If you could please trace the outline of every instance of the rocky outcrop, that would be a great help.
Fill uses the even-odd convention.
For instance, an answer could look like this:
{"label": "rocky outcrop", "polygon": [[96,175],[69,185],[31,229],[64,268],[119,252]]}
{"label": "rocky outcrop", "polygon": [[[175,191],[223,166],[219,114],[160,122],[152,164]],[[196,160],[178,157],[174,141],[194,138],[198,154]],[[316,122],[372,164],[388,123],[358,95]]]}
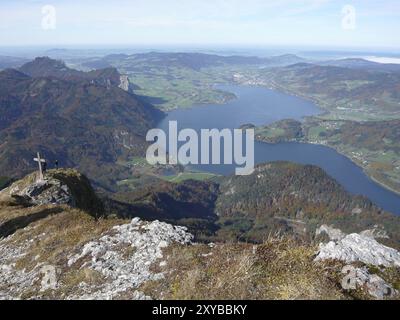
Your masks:
{"label": "rocky outcrop", "polygon": [[368,229],[361,232],[360,231],[360,235],[378,239],[388,239],[389,237],[387,232],[381,226],[375,225],[372,229]]}
{"label": "rocky outcrop", "polygon": [[[172,243],[189,244],[194,236],[186,232],[186,227],[173,226],[169,224],[156,221],[149,223],[143,222],[138,218],[134,218],[130,223],[114,227],[111,233],[105,235],[98,240],[85,244],[79,254],[71,256],[68,262],[68,268],[78,263],[82,260],[87,260],[81,266],[81,268],[90,268],[102,274],[109,281],[100,287],[93,288],[82,286],[85,293],[71,298],[78,298],[111,299],[128,290],[135,290],[143,283],[150,280],[156,280],[163,276],[162,273],[154,273],[150,271],[150,266],[157,260],[163,258],[162,249],[167,247]],[[132,253],[126,256],[126,251]]]}
{"label": "rocky outcrop", "polygon": [[[174,243],[185,244],[190,244],[193,237],[185,228],[157,221],[149,222],[142,221],[138,218],[134,218],[130,223],[115,226],[110,230],[105,232],[99,239],[91,241],[83,245],[79,245],[71,251],[65,265],[54,266],[47,263],[39,263],[30,270],[21,269],[16,266],[16,261],[28,253],[35,241],[40,241],[40,238],[31,239],[16,248],[12,244],[14,235],[4,239],[0,240],[0,299],[19,299],[28,286],[34,288],[35,284],[39,284],[36,295],[31,298],[41,298],[42,293],[52,291],[62,299],[117,299],[122,296],[132,299],[147,299],[151,298],[138,291],[139,286],[147,281],[160,279],[164,274],[160,271],[153,271],[152,266],[156,263],[160,265],[165,265],[163,249]],[[60,295],[55,292],[62,289],[63,285],[57,278],[61,269],[65,272],[72,270],[80,270],[84,271],[91,270],[102,277],[102,281],[91,286],[84,281],[77,284],[76,288],[69,294],[64,293]],[[44,233],[39,237],[45,237]]]}
{"label": "rocky outcrop", "polygon": [[390,248],[379,243],[373,238],[363,235],[353,233],[338,241],[331,241],[326,244],[320,244],[319,252],[315,260],[328,260],[326,259],[340,260],[349,263],[360,261],[366,264],[378,266],[383,266],[387,267],[392,266],[400,267],[400,252],[392,248]]}
{"label": "rocky outcrop", "polygon": [[132,91],[132,86],[127,75],[120,75],[120,81],[119,88],[120,88],[125,91],[130,92]]}
{"label": "rocky outcrop", "polygon": [[0,300],[20,299],[24,289],[27,288],[33,287],[34,283],[40,278],[40,271],[39,273],[40,266],[30,271],[22,270],[17,269],[15,261],[20,257],[22,257],[29,248],[31,244],[27,241],[22,245],[17,248],[14,247],[8,243],[7,239],[0,240]]}
{"label": "rocky outcrop", "polygon": [[81,209],[89,213],[94,216],[98,217],[104,214],[104,207],[102,202],[97,196],[92,187],[90,182],[86,176],[73,169],[48,170],[43,181],[39,180],[37,171],[15,182],[8,187],[0,191],[0,202],[12,198],[25,205],[34,206],[50,204],[59,205],[67,205]]}

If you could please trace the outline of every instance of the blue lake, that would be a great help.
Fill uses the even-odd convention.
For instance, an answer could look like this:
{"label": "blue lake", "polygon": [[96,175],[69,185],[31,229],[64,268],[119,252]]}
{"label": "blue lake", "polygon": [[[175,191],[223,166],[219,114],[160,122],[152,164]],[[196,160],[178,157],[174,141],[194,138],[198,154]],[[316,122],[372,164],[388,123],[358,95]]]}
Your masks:
{"label": "blue lake", "polygon": [[[179,109],[169,112],[166,118],[161,121],[158,127],[167,131],[169,121],[177,120],[179,129],[190,128],[197,130],[217,128],[218,129],[228,128],[232,129],[237,128],[244,124],[251,123],[257,125],[268,124],[279,120],[288,118],[300,120],[304,117],[317,114],[322,112],[316,105],[309,101],[300,98],[264,88],[263,87],[233,86],[218,86],[219,89],[235,93],[238,98],[223,105],[196,105],[189,109]],[[337,180],[345,189],[354,194],[364,195],[381,208],[392,213],[400,214],[400,196],[384,188],[370,179],[363,170],[347,158],[328,147],[318,145],[299,143],[287,143],[269,144],[255,141],[255,163],[261,163],[282,160],[305,164],[312,164],[323,168],[329,175]],[[194,169],[226,175],[234,173],[235,165],[195,165]]]}

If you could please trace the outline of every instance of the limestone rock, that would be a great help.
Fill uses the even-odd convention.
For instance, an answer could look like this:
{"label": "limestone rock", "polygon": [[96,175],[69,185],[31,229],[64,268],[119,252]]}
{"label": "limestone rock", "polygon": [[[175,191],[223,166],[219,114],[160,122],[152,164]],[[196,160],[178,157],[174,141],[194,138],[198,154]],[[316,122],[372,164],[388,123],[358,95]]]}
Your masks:
{"label": "limestone rock", "polygon": [[354,208],[353,207],[352,214],[353,214],[357,215],[362,213],[362,209],[358,207]]}
{"label": "limestone rock", "polygon": [[56,179],[45,179],[47,180],[33,182],[21,190],[17,188],[10,188],[10,195],[15,197],[15,196],[23,198],[33,205],[54,204],[67,204],[75,207],[75,201],[69,188],[67,185]]}
{"label": "limestone rock", "polygon": [[125,91],[130,91],[132,86],[127,75],[120,75],[120,81],[119,88],[120,88]]}
{"label": "limestone rock", "polygon": [[360,231],[360,235],[366,236],[368,237],[375,238],[388,239],[389,237],[386,231],[383,227],[376,225],[371,229],[368,229],[361,232]]}
{"label": "limestone rock", "polygon": [[359,261],[364,262],[362,263],[378,266],[400,266],[400,252],[392,248],[390,248],[379,243],[373,238],[354,233],[348,235],[342,239],[337,241],[331,241],[326,244],[320,244],[319,252],[315,260],[321,260],[332,259],[344,261],[348,263]]}
{"label": "limestone rock", "polygon": [[[143,282],[159,279],[163,277],[163,273],[153,273],[150,269],[151,265],[159,259],[163,258],[162,249],[175,242],[176,243],[186,244],[190,243],[193,237],[185,227],[175,226],[166,223],[155,221],[150,223],[141,221],[139,218],[134,218],[130,223],[114,227],[111,233],[106,234],[96,241],[90,242],[84,245],[80,253],[70,257],[67,264],[69,268],[82,261],[86,261],[79,267],[92,269],[102,274],[108,281],[101,286],[94,288],[84,287],[85,294],[69,297],[73,299],[112,299],[117,297],[128,290],[133,290],[140,286]],[[136,299],[148,299],[143,294],[135,293]]]}
{"label": "limestone rock", "polygon": [[134,218],[131,222],[116,226],[102,234],[99,238],[76,247],[67,253],[67,261],[65,265],[51,265],[44,262],[39,262],[31,269],[27,270],[16,267],[16,261],[28,254],[35,242],[40,241],[47,235],[43,233],[16,245],[14,243],[15,234],[0,240],[0,300],[7,299],[20,299],[28,287],[36,290],[35,295],[31,296],[32,299],[39,299],[47,292],[57,292],[64,284],[58,277],[63,272],[72,272],[89,270],[101,275],[101,282],[88,284],[83,280],[75,286],[73,291],[58,297],[62,299],[115,299],[124,298],[142,300],[152,299],[137,289],[146,281],[159,280],[164,276],[163,272],[152,271],[152,265],[161,263],[165,266],[168,262],[167,258],[163,256],[163,249],[173,243],[190,244],[193,238],[186,228],[157,221],[149,222]]}
{"label": "limestone rock", "polygon": [[316,235],[317,236],[324,233],[327,234],[330,240],[340,240],[342,239],[347,235],[344,233],[339,229],[333,228],[332,226],[324,225],[322,225],[318,228],[317,228],[315,233]]}
{"label": "limestone rock", "polygon": [[12,241],[13,235],[4,239],[0,239],[0,300],[20,299],[20,296],[26,288],[32,288],[36,282],[40,279],[40,271],[41,265],[36,266],[33,270],[28,271],[24,269],[21,270],[16,267],[16,260],[24,256],[32,244],[32,240],[27,240],[18,246],[16,247],[12,245]]}
{"label": "limestone rock", "polygon": [[[344,238],[347,234],[343,232],[339,229],[334,228],[333,226],[325,225],[325,224],[320,226],[320,227],[316,229],[315,234],[317,236],[322,234],[326,234],[330,240],[340,240]],[[383,226],[375,225],[374,226],[374,227],[370,229],[365,230],[359,233],[360,235],[368,237],[375,239],[388,239],[389,237],[386,231]]]}

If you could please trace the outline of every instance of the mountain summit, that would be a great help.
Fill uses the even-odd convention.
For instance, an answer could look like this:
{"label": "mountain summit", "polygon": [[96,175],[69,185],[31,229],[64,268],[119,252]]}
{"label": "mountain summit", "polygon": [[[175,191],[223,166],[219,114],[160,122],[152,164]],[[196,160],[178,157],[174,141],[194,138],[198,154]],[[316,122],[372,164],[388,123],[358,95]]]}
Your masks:
{"label": "mountain summit", "polygon": [[38,78],[47,77],[73,81],[85,81],[105,86],[114,86],[118,87],[121,83],[121,77],[122,77],[116,68],[111,67],[102,69],[85,72],[69,68],[63,61],[52,59],[48,57],[39,57],[25,64],[19,68],[19,71],[33,78]]}

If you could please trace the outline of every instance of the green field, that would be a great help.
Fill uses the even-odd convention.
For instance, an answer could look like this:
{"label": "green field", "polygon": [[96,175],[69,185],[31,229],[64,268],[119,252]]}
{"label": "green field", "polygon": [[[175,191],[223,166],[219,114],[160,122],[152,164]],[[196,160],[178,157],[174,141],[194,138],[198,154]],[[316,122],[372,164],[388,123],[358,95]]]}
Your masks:
{"label": "green field", "polygon": [[285,132],[285,130],[280,128],[270,127],[272,128],[265,128],[258,130],[256,130],[256,134],[258,134],[263,136],[267,138],[273,138],[280,137],[284,136]]}
{"label": "green field", "polygon": [[152,98],[148,101],[163,110],[169,110],[179,108],[188,108],[195,104],[221,104],[236,97],[231,93],[215,89],[215,84],[226,84],[231,82],[232,75],[235,69],[226,67],[209,68],[198,70],[182,67],[153,65],[149,62],[144,61],[135,64],[135,72],[130,71],[129,66],[117,65],[117,68],[128,74],[130,82],[139,87],[134,93]]}
{"label": "green field", "polygon": [[118,163],[130,168],[132,171],[131,177],[117,182],[117,186],[122,186],[132,190],[147,184],[161,179],[162,180],[177,183],[190,179],[202,181],[215,177],[217,175],[207,172],[193,171],[182,166],[162,165],[150,165],[144,157],[134,157],[128,161]]}
{"label": "green field", "polygon": [[199,172],[184,172],[176,175],[170,176],[163,176],[161,177],[162,179],[170,182],[179,183],[183,181],[191,179],[196,180],[202,181],[207,180],[216,176],[217,175],[211,174],[213,173]]}

